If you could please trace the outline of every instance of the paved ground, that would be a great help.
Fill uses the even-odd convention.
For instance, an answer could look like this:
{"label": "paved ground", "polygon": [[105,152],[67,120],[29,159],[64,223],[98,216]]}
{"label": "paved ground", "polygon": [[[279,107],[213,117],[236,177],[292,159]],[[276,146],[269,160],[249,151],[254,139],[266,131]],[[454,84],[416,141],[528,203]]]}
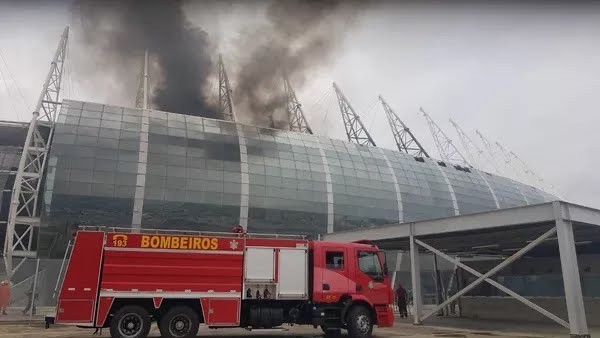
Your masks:
{"label": "paved ground", "polygon": [[[551,334],[519,333],[497,332],[466,329],[444,328],[433,326],[415,326],[411,324],[401,322],[390,328],[376,328],[374,337],[383,338],[412,337],[443,338],[487,338],[491,337],[498,338],[525,338],[548,337],[565,337],[566,333],[555,335]],[[41,323],[28,324],[24,323],[16,324],[5,322],[0,325],[0,338],[9,337],[36,338],[84,338],[93,337],[93,330],[62,326],[54,326],[46,330]],[[214,336],[234,338],[235,337],[246,336],[254,338],[265,338],[287,337],[308,338],[321,337],[321,331],[310,327],[296,327],[287,327],[288,331],[272,332],[249,332],[242,329],[228,329],[212,330],[205,328],[200,329],[199,336]],[[158,330],[154,327],[151,333],[151,337],[160,337]],[[105,329],[102,336],[109,337],[109,331]]]}
{"label": "paved ground", "polygon": [[[423,326],[416,326],[412,324],[412,318],[402,318],[396,317],[396,325],[391,328],[376,328],[374,333],[376,338],[396,338],[401,337],[454,338],[524,338],[547,337],[568,337],[568,330],[556,325],[501,321],[431,316]],[[8,316],[0,316],[0,338],[16,337],[31,338],[59,338],[92,338],[99,337],[93,335],[94,330],[84,329],[79,329],[75,327],[54,325],[46,331],[43,326],[44,314],[52,312],[54,308],[38,308],[38,313],[30,323],[29,316],[21,316],[22,308],[10,308]],[[199,336],[239,337],[246,336],[253,338],[268,338],[287,337],[309,338],[321,337],[321,330],[310,327],[296,327],[287,327],[288,331],[270,332],[251,332],[241,329],[226,329],[212,330],[205,328],[200,329]],[[600,328],[596,327],[590,329],[592,337],[600,337]],[[158,329],[154,328],[151,332],[151,337],[159,337]],[[102,337],[110,337],[109,329],[104,329]]]}

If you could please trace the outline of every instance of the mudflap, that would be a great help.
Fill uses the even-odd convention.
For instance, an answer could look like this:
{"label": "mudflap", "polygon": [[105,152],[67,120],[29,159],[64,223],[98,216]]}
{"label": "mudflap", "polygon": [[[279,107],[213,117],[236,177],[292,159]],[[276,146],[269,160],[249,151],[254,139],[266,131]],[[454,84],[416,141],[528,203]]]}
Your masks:
{"label": "mudflap", "polygon": [[376,313],[377,317],[377,323],[379,327],[389,327],[393,326],[394,320],[393,310],[391,306],[389,305],[383,305],[379,306],[375,306]]}

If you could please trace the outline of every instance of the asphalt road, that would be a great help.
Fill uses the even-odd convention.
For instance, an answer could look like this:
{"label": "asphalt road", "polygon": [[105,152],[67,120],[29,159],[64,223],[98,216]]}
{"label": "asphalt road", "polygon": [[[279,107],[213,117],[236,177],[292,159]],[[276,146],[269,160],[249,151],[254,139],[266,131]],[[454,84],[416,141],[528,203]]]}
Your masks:
{"label": "asphalt road", "polygon": [[[416,326],[409,324],[399,323],[391,328],[375,328],[374,338],[420,337],[433,338],[437,337],[444,338],[531,338],[542,337],[542,335],[531,334],[505,333],[459,329],[451,329],[427,326]],[[92,338],[99,337],[93,335],[94,330],[82,329],[66,326],[53,326],[49,329],[44,329],[43,324],[15,324],[1,323],[0,328],[0,338],[10,337],[35,338]],[[226,329],[212,330],[202,327],[198,336],[214,336],[236,338],[242,336],[246,336],[254,338],[275,338],[279,337],[294,338],[305,338],[322,337],[321,330],[310,327],[286,327],[287,331],[251,332],[241,329]],[[151,332],[150,337],[161,337],[155,326]],[[109,330],[105,329],[101,337],[110,337]],[[344,332],[343,336],[347,337]]]}

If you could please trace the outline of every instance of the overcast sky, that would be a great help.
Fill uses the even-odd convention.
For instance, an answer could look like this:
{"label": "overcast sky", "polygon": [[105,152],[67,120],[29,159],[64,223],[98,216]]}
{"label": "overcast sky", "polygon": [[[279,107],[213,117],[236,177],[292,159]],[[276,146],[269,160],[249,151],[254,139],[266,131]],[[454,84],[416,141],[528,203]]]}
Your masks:
{"label": "overcast sky", "polygon": [[[317,133],[344,140],[345,135],[331,87],[333,80],[337,83],[362,117],[378,146],[395,150],[395,144],[383,112],[376,100],[380,93],[432,154],[439,158],[425,120],[418,113],[421,105],[457,144],[461,144],[447,118],[452,118],[481,146],[474,130],[479,130],[492,141],[497,141],[514,152],[545,180],[552,183],[565,200],[600,208],[600,134],[597,129],[600,124],[600,5],[581,3],[574,5],[532,3],[528,4],[472,3],[465,2],[443,5],[416,2],[408,4],[377,3],[363,10],[353,29],[347,31],[334,55],[333,62],[315,72],[305,87],[297,90],[310,122]],[[69,64],[63,86],[65,97],[121,105],[134,105],[136,79],[97,79],[86,76],[94,51],[85,49],[78,37],[77,22],[69,10],[69,2],[46,2],[25,6],[0,0],[0,120],[29,120],[61,33],[66,25],[71,25]],[[229,4],[224,8],[203,10],[197,2],[189,11],[190,18],[209,32],[217,49],[226,52],[248,22],[261,22],[260,8],[254,9],[252,4]],[[130,92],[115,92],[117,82],[132,84]],[[484,163],[484,168],[491,171],[491,167]]]}

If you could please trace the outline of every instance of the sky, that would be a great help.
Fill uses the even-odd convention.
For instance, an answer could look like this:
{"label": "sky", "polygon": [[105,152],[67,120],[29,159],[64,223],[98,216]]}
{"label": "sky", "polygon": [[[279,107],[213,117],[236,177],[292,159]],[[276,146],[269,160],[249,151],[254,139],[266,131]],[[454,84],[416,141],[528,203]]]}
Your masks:
{"label": "sky", "polygon": [[[315,133],[345,140],[341,117],[331,84],[336,82],[362,119],[378,146],[395,150],[394,139],[376,96],[383,96],[432,156],[439,157],[425,120],[419,113],[419,107],[423,107],[457,146],[460,141],[448,118],[455,120],[478,146],[484,149],[474,130],[512,151],[543,179],[546,189],[551,183],[562,199],[600,209],[600,134],[597,129],[600,124],[600,4],[581,2],[564,5],[559,2],[472,2],[465,1],[441,4],[432,2],[373,2],[361,10],[337,41],[331,60],[312,70],[304,86],[295,90]],[[71,26],[67,64],[63,81],[63,97],[74,99],[130,106],[134,105],[137,79],[132,76],[90,76],[92,67],[108,67],[94,62],[94,50],[81,41],[80,21],[70,12],[70,2],[32,2],[22,6],[14,1],[0,1],[0,120],[28,120],[38,97],[60,35],[66,25]],[[263,21],[264,1],[239,3],[234,1],[205,7],[198,2],[187,5],[187,14],[191,21],[206,30],[214,43],[215,53],[222,52],[227,65],[235,69],[235,60],[227,55],[245,30]],[[499,165],[504,175],[523,179],[522,171]],[[492,166],[486,162],[479,164],[485,170],[493,172]],[[497,157],[498,147],[491,149]],[[511,166],[520,167],[514,159]],[[526,183],[535,183],[529,176]]]}

